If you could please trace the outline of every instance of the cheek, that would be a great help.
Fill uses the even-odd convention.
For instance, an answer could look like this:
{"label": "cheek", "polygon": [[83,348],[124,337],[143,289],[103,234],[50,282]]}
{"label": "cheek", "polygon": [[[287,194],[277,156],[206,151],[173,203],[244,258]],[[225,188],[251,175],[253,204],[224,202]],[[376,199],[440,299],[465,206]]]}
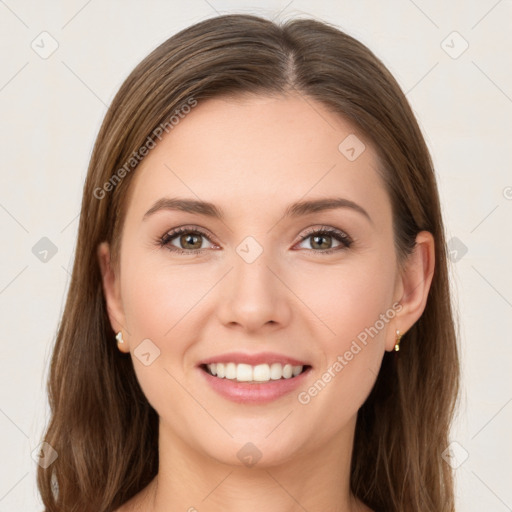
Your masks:
{"label": "cheek", "polygon": [[[202,271],[189,271],[187,267],[173,266],[162,263],[163,258],[146,257],[134,258],[126,262],[123,272],[126,277],[123,283],[123,306],[129,325],[129,329],[138,337],[152,338],[161,350],[168,350],[171,345],[174,349],[180,347],[176,342],[176,334],[194,315],[194,307],[213,284]],[[168,343],[170,339],[174,340],[172,344]]]}
{"label": "cheek", "polygon": [[393,286],[395,277],[390,263],[382,264],[382,259],[370,255],[365,258],[354,258],[336,266],[316,266],[314,273],[301,269],[296,269],[291,276],[291,287],[309,309],[309,314],[305,309],[307,318],[320,322],[323,328],[317,332],[326,340],[325,353],[330,355],[339,350],[348,349],[347,343],[359,336],[363,340],[365,331],[376,324],[380,335],[373,338],[383,339],[386,330],[389,326],[389,322],[383,324],[381,319],[392,306]]}
{"label": "cheek", "polygon": [[183,380],[184,356],[190,343],[194,341],[191,336],[186,334],[185,329],[194,312],[191,308],[198,300],[196,286],[191,284],[187,274],[177,268],[164,268],[151,264],[151,260],[138,260],[134,258],[123,270],[126,277],[123,283],[123,304],[130,336],[130,348],[133,365],[139,383],[148,401],[160,416],[165,415],[171,402],[174,410],[190,407],[190,398],[180,385]]}
{"label": "cheek", "polygon": [[[140,384],[148,400],[157,411],[162,411],[162,404],[167,404],[171,395],[175,406],[185,405],[189,399],[177,382],[182,382],[189,364],[188,350],[197,341],[200,331],[205,297],[219,279],[205,267],[199,270],[199,265],[169,265],[161,255],[157,259],[155,255],[138,254],[136,249],[125,259],[121,274],[123,303],[129,334],[133,365]],[[155,360],[148,365],[139,356],[150,351],[149,361]]]}
{"label": "cheek", "polygon": [[[299,401],[313,417],[326,417],[319,411],[329,411],[328,420],[317,428],[333,431],[354,415],[366,399],[374,384],[384,355],[386,334],[393,326],[395,311],[392,306],[394,276],[391,264],[382,265],[382,259],[368,257],[364,263],[362,259],[338,267],[318,268],[313,279],[297,280],[294,285],[297,293],[321,322],[317,328],[318,351],[322,353],[322,362],[317,370],[317,380],[308,388],[300,390]],[[315,316],[308,316],[316,321]]]}

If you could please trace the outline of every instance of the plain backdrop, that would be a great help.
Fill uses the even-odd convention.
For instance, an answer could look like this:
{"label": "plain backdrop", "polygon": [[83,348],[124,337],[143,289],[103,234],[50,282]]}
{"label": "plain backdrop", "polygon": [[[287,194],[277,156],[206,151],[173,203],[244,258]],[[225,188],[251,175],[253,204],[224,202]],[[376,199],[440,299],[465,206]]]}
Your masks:
{"label": "plain backdrop", "polygon": [[[244,12],[282,20],[299,15],[328,21],[362,41],[387,65],[402,87],[418,119],[435,164],[450,250],[454,303],[459,312],[463,386],[458,417],[453,429],[447,458],[456,469],[459,512],[512,511],[512,377],[512,144],[512,4],[511,0],[453,1],[395,0],[389,1],[267,0],[262,2],[214,0],[171,1],[95,0],[44,1],[0,0],[0,126],[1,134],[0,217],[2,240],[0,283],[1,329],[0,387],[0,512],[38,511],[42,509],[35,482],[36,464],[31,455],[39,444],[48,416],[45,385],[50,355],[66,294],[74,255],[82,188],[92,147],[108,104],[132,68],[160,43],[183,28],[218,14]],[[40,247],[51,248],[42,257]]]}

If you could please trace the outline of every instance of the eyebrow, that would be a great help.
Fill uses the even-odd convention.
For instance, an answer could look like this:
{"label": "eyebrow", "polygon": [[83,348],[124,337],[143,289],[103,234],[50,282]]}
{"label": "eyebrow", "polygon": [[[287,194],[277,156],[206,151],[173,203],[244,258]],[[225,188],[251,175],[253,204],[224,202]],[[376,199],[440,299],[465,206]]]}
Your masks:
{"label": "eyebrow", "polygon": [[[356,203],[348,199],[335,197],[301,201],[289,205],[285,210],[284,217],[296,217],[313,213],[341,208],[349,208],[365,216],[369,222],[373,225],[373,221],[367,211],[362,207]],[[153,205],[144,215],[143,220],[145,220],[156,212],[163,210],[175,210],[195,214],[203,215],[221,220],[225,218],[223,211],[212,203],[198,200],[182,198],[169,198],[165,197],[156,201]]]}

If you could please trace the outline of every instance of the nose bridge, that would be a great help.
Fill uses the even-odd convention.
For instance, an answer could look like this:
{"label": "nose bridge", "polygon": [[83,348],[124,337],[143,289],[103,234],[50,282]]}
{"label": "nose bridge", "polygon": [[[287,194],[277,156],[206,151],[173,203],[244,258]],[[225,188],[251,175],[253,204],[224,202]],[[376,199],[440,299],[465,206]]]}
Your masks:
{"label": "nose bridge", "polygon": [[251,298],[255,301],[263,300],[266,302],[272,302],[275,297],[277,292],[274,280],[276,280],[269,268],[279,265],[272,256],[272,251],[269,247],[264,247],[253,237],[246,237],[236,248],[236,255],[234,255],[234,266],[232,279],[235,292],[239,299],[251,302]]}
{"label": "nose bridge", "polygon": [[279,262],[273,257],[274,253],[271,248],[267,248],[253,237],[246,237],[235,249],[233,256],[233,270],[229,274],[226,284],[227,288],[226,293],[228,298],[224,302],[221,315],[224,323],[237,323],[251,329],[256,329],[268,323],[283,323],[287,320],[286,289],[275,275],[280,267]]}

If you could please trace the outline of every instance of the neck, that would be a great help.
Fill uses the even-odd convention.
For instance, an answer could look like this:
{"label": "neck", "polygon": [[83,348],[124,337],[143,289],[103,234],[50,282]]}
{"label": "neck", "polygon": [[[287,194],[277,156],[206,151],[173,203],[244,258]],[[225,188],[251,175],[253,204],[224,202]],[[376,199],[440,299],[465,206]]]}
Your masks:
{"label": "neck", "polygon": [[338,512],[356,512],[369,510],[351,495],[349,485],[352,448],[355,419],[347,430],[340,433],[329,442],[311,449],[300,449],[286,461],[275,464],[256,464],[251,467],[226,464],[213,459],[200,450],[185,443],[161,423],[159,434],[159,473],[146,489],[143,511],[166,512],[170,510],[181,510],[191,512],[254,512],[264,510],[268,512],[302,512],[306,510],[330,510]]}

